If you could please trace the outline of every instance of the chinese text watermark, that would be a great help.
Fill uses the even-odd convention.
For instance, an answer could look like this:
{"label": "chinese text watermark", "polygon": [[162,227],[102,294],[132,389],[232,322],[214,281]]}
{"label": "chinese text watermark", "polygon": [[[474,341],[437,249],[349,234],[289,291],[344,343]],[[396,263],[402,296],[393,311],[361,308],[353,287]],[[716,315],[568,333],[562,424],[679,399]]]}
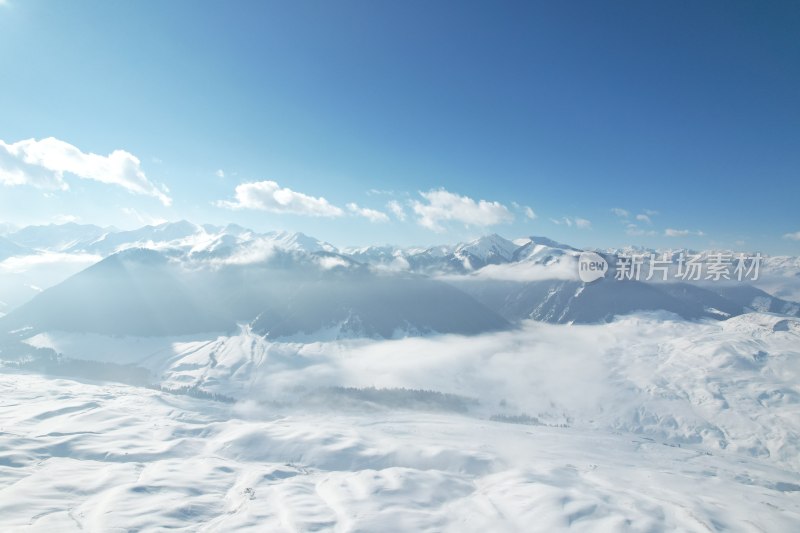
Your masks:
{"label": "chinese text watermark", "polygon": [[[628,280],[639,281],[666,281],[670,280],[691,281],[758,281],[762,258],[760,252],[753,255],[726,253],[702,253],[694,254],[681,252],[676,257],[673,253],[620,255],[615,257],[614,279],[620,281]],[[589,283],[604,277],[611,269],[607,260],[596,252],[581,252],[578,261],[578,274],[582,282]]]}
{"label": "chinese text watermark", "polygon": [[758,281],[760,266],[762,258],[760,254],[751,255],[726,253],[698,254],[692,254],[680,253],[675,260],[667,254],[658,255],[653,253],[648,255],[619,256],[616,263],[615,280],[627,280],[648,281],[655,280],[666,281],[670,279],[686,281],[719,281],[723,280],[752,281]]}

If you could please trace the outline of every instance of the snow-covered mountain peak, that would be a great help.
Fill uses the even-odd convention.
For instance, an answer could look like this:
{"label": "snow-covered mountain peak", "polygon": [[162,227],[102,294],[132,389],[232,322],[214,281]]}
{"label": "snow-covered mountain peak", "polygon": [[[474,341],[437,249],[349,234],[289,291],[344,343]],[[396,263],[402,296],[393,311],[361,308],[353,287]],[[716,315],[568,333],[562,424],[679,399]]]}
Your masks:
{"label": "snow-covered mountain peak", "polygon": [[486,263],[507,262],[512,260],[514,252],[519,247],[512,242],[496,234],[492,234],[483,236],[468,243],[460,244],[456,247],[456,254],[461,256],[468,254],[481,260]]}
{"label": "snow-covered mountain peak", "polygon": [[517,249],[512,258],[514,262],[525,262],[539,264],[550,264],[564,256],[574,256],[583,251],[568,245],[560,243],[545,237],[532,236],[527,243]]}
{"label": "snow-covered mountain peak", "polygon": [[540,236],[530,236],[529,239],[530,244],[537,245],[566,250],[575,251],[581,251],[581,250],[570,245],[558,242],[546,237]]}
{"label": "snow-covered mountain peak", "polygon": [[274,243],[275,247],[289,251],[298,251],[310,253],[319,252],[323,252],[338,253],[338,249],[334,246],[326,242],[317,239],[300,232],[277,231],[269,233],[265,235],[267,239]]}

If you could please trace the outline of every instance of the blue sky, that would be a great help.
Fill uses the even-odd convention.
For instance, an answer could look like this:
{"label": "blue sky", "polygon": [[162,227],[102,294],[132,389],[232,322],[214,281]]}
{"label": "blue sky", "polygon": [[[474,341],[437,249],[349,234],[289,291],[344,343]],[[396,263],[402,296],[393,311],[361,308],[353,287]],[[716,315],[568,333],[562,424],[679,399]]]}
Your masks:
{"label": "blue sky", "polygon": [[539,234],[578,245],[720,246],[777,253],[800,254],[800,38],[800,4],[793,2],[237,2],[136,2],[0,0],[0,141],[0,221],[24,224],[69,220],[130,228],[149,221],[187,219],[202,223],[236,222],[260,230],[300,230],[339,245],[378,243],[431,244],[496,232],[509,237]]}

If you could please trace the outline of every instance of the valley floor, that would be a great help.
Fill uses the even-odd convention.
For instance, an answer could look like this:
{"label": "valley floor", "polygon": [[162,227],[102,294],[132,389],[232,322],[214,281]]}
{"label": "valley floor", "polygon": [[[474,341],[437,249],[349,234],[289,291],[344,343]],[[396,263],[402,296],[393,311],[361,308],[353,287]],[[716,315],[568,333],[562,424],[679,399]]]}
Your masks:
{"label": "valley floor", "polygon": [[138,531],[172,529],[188,531],[559,531],[797,531],[800,520],[800,474],[783,464],[731,452],[669,446],[641,435],[565,427],[531,426],[490,421],[460,414],[381,409],[296,411],[289,407],[220,403],[123,385],[86,383],[27,374],[0,373],[0,522],[3,531]]}

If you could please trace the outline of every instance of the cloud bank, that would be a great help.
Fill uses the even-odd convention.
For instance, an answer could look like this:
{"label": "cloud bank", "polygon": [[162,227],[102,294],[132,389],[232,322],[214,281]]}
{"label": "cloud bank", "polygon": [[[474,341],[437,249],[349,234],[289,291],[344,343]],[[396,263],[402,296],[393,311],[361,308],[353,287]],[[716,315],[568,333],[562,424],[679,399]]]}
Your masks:
{"label": "cloud bank", "polygon": [[577,217],[574,218],[570,217],[563,217],[560,219],[551,218],[550,221],[557,225],[565,225],[568,227],[574,227],[581,229],[591,229],[592,225],[591,221],[583,218]]}
{"label": "cloud bank", "polygon": [[360,207],[355,203],[348,203],[346,206],[348,210],[354,214],[367,218],[371,222],[389,222],[389,217],[385,213],[373,209]]}
{"label": "cloud bank", "polygon": [[399,202],[395,200],[391,200],[385,205],[395,217],[400,221],[406,221],[406,216],[405,211]]}
{"label": "cloud bank", "polygon": [[279,214],[290,214],[321,217],[339,217],[345,213],[342,209],[330,203],[323,197],[313,197],[281,186],[276,181],[262,181],[256,182],[242,183],[235,188],[235,201],[221,201],[214,203],[219,207],[236,210],[243,209],[261,210]]}
{"label": "cloud bank", "polygon": [[68,190],[69,186],[64,175],[73,175],[79,178],[119,186],[132,193],[150,196],[156,198],[166,206],[171,205],[172,201],[165,186],[156,184],[150,181],[142,170],[139,159],[130,153],[123,150],[115,150],[107,156],[83,152],[75,146],[50,136],[42,140],[28,139],[9,144],[0,139],[0,183],[7,186],[27,185],[43,189],[58,190]]}
{"label": "cloud bank", "polygon": [[664,233],[665,236],[670,237],[683,237],[692,235],[697,236],[703,236],[706,234],[702,231],[680,230],[679,229],[667,228]]}
{"label": "cloud bank", "polygon": [[498,202],[483,200],[476,201],[469,197],[456,194],[443,189],[419,193],[424,201],[414,200],[411,205],[412,209],[417,216],[417,222],[422,226],[435,231],[443,231],[442,222],[460,222],[467,226],[475,226],[484,227],[504,223],[512,222],[514,217],[506,206]]}

